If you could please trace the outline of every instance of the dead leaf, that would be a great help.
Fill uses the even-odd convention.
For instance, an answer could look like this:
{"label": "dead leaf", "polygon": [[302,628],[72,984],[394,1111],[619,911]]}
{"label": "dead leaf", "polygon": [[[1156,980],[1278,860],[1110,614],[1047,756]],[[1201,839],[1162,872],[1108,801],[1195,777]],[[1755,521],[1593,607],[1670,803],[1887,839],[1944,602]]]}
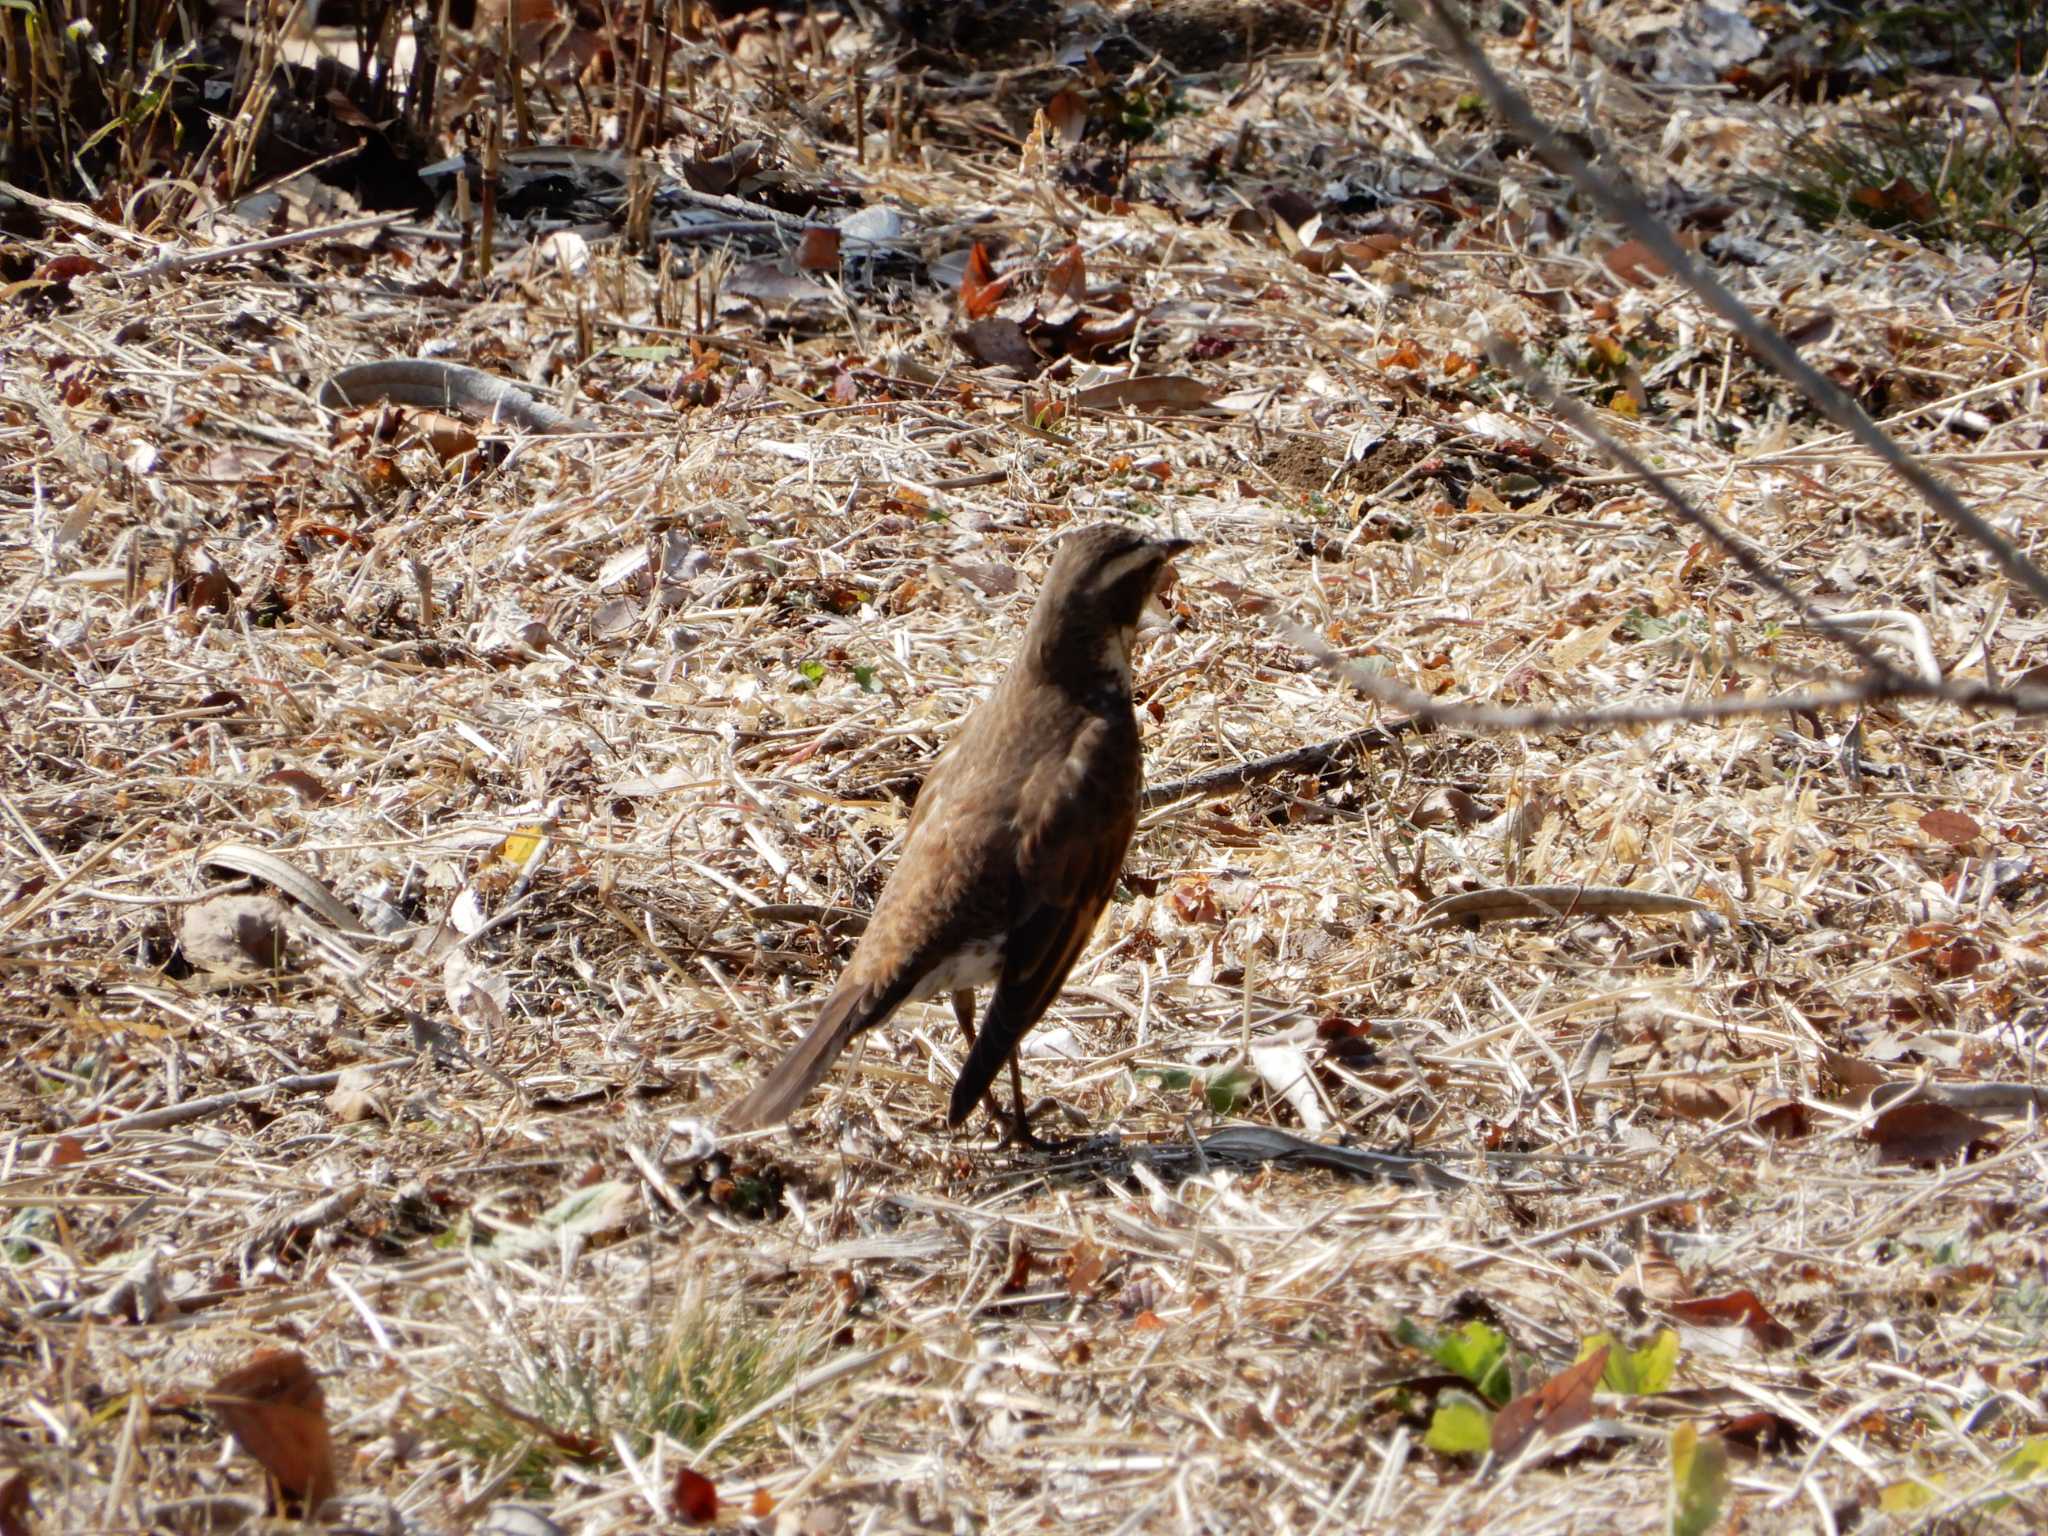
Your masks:
{"label": "dead leaf", "polygon": [[1088,113],[1087,104],[1075,90],[1063,88],[1055,93],[1047,102],[1044,110],[1046,121],[1063,146],[1070,148],[1080,143],[1085,135]]}
{"label": "dead leaf", "polygon": [[26,1471],[17,1471],[0,1484],[0,1536],[33,1536],[29,1522],[31,1507],[29,1486]]}
{"label": "dead leaf", "polygon": [[978,241],[972,246],[961,281],[960,293],[963,310],[970,321],[979,320],[992,314],[1013,280],[1012,276],[998,277],[984,246]]}
{"label": "dead leaf", "polygon": [[1959,1152],[1989,1150],[2001,1129],[1997,1124],[1948,1106],[1919,1098],[1884,1109],[1864,1131],[1865,1138],[1879,1145],[1880,1164],[1912,1163],[1923,1167],[1949,1163]]}
{"label": "dead leaf", "polygon": [[1669,275],[1669,266],[1641,240],[1629,240],[1617,245],[1604,256],[1603,262],[1616,277],[1632,286],[1643,288],[1653,286],[1656,279]]}
{"label": "dead leaf", "polygon": [[1496,1458],[1504,1460],[1514,1456],[1539,1433],[1561,1436],[1591,1420],[1593,1397],[1606,1367],[1610,1346],[1601,1345],[1585,1358],[1536,1388],[1510,1401],[1495,1416],[1491,1432],[1491,1449]]}
{"label": "dead leaf", "polygon": [[218,1379],[204,1398],[245,1452],[262,1465],[282,1491],[302,1500],[308,1513],[314,1512],[336,1489],[336,1473],[323,1393],[317,1378],[296,1350],[265,1350]]}
{"label": "dead leaf", "polygon": [[1217,397],[1210,387],[1191,377],[1172,375],[1147,375],[1133,378],[1119,379],[1078,391],[1070,401],[1076,408],[1109,412],[1129,409],[1167,412],[1202,411],[1213,407]]}
{"label": "dead leaf", "polygon": [[1086,1237],[1077,1240],[1062,1257],[1060,1263],[1069,1295],[1078,1299],[1092,1295],[1106,1268],[1105,1260],[1099,1247]]}
{"label": "dead leaf", "polygon": [[1690,1298],[1692,1294],[1690,1284],[1653,1230],[1645,1230],[1636,1257],[1637,1282],[1645,1297],[1658,1302],[1671,1302]]}
{"label": "dead leaf", "polygon": [[672,1491],[671,1502],[672,1514],[687,1525],[707,1525],[716,1522],[719,1504],[716,1488],[712,1481],[691,1468],[679,1468]]}
{"label": "dead leaf", "polygon": [[1788,1347],[1796,1338],[1791,1330],[1775,1318],[1753,1290],[1746,1288],[1725,1294],[1676,1300],[1667,1303],[1670,1314],[1677,1320],[1701,1326],[1743,1326],[1765,1349]]}
{"label": "dead leaf", "polygon": [[236,894],[212,898],[187,908],[180,926],[180,947],[187,961],[201,969],[225,975],[250,976],[283,969],[286,963],[288,910],[277,897],[260,894]]}
{"label": "dead leaf", "polygon": [[839,264],[841,244],[841,231],[834,227],[813,225],[804,229],[798,248],[796,262],[801,269],[809,271],[835,270]]}
{"label": "dead leaf", "polygon": [[1068,300],[1077,304],[1085,301],[1087,294],[1087,276],[1084,256],[1079,243],[1071,243],[1048,270],[1042,290],[1048,298]]}
{"label": "dead leaf", "polygon": [[987,366],[1006,367],[1025,373],[1035,373],[1042,361],[1018,322],[1005,318],[983,318],[954,331],[951,338],[973,361]]}
{"label": "dead leaf", "polygon": [[1968,815],[1952,810],[1934,809],[1919,818],[1918,825],[1921,831],[1931,838],[1962,848],[1978,841],[1982,835],[1982,828]]}

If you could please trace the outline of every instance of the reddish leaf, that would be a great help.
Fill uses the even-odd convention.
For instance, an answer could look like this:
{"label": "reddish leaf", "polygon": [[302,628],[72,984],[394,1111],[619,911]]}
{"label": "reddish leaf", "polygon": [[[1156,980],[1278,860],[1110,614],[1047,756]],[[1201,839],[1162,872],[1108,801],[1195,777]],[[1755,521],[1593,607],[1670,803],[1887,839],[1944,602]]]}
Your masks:
{"label": "reddish leaf", "polygon": [[1708,1436],[1718,1439],[1748,1457],[1797,1451],[1807,1438],[1806,1431],[1797,1423],[1771,1411],[1765,1410],[1736,1416],[1722,1421],[1706,1432]]}
{"label": "reddish leaf", "polygon": [[106,270],[104,264],[92,257],[79,254],[67,254],[50,259],[34,271],[34,277],[53,284],[66,285],[75,277]]}
{"label": "reddish leaf", "polygon": [[1518,1453],[1537,1434],[1561,1435],[1591,1420],[1593,1397],[1606,1366],[1610,1346],[1602,1345],[1581,1361],[1554,1376],[1540,1386],[1510,1401],[1496,1414],[1491,1431],[1491,1449],[1496,1458],[1507,1459]]}
{"label": "reddish leaf", "polygon": [[1048,297],[1068,299],[1076,303],[1084,301],[1087,295],[1087,278],[1084,255],[1079,243],[1072,243],[1064,250],[1047,273],[1043,290]]}
{"label": "reddish leaf", "polygon": [[17,1471],[0,1486],[0,1536],[33,1536],[29,1518],[31,1508],[28,1480],[25,1472]]}
{"label": "reddish leaf", "polygon": [[960,292],[964,311],[970,320],[980,320],[992,314],[1012,281],[1010,277],[997,278],[985,247],[977,241],[973,246],[962,278]]}
{"label": "reddish leaf", "polygon": [[1976,822],[1966,814],[1952,810],[1936,809],[1928,812],[1919,819],[1918,825],[1921,831],[1931,838],[1959,847],[1965,847],[1977,841],[1982,836],[1982,830]]}
{"label": "reddish leaf", "polygon": [[1949,1162],[1958,1152],[1988,1147],[1990,1138],[1998,1134],[2000,1126],[1954,1108],[1925,1100],[1914,1100],[1883,1110],[1863,1134],[1880,1147],[1879,1162],[1886,1164],[1907,1163],[1928,1166]]}
{"label": "reddish leaf", "polygon": [[1746,1288],[1726,1294],[1678,1300],[1668,1303],[1668,1311],[1678,1320],[1702,1326],[1744,1326],[1764,1348],[1782,1348],[1793,1342],[1794,1334],[1773,1316],[1754,1292]]}
{"label": "reddish leaf", "polygon": [[1078,1298],[1091,1294],[1103,1275],[1106,1265],[1100,1249],[1086,1237],[1077,1240],[1063,1257],[1061,1262],[1069,1295]]}
{"label": "reddish leaf", "polygon": [[839,264],[841,241],[841,232],[835,228],[813,225],[803,231],[796,258],[799,267],[812,271],[835,270]]}
{"label": "reddish leaf", "polygon": [[308,805],[317,806],[325,804],[333,798],[332,793],[318,776],[305,769],[288,767],[275,770],[260,780],[265,785],[288,789]]}
{"label": "reddish leaf", "polygon": [[672,1493],[672,1513],[685,1524],[706,1525],[716,1521],[719,1504],[716,1488],[712,1481],[695,1471],[686,1467],[678,1470]]}
{"label": "reddish leaf", "polygon": [[1080,143],[1085,134],[1088,112],[1087,104],[1076,91],[1062,88],[1047,101],[1044,111],[1047,123],[1064,146],[1071,147]]}
{"label": "reddish leaf", "polygon": [[1618,245],[1609,251],[1603,259],[1606,266],[1620,280],[1636,287],[1650,287],[1657,278],[1668,275],[1669,269],[1663,260],[1650,251],[1649,247],[1639,240],[1629,240]]}
{"label": "reddish leaf", "polygon": [[323,1391],[303,1357],[293,1350],[264,1350],[217,1380],[205,1398],[243,1449],[266,1469],[280,1489],[303,1500],[310,1514],[336,1489],[336,1475]]}

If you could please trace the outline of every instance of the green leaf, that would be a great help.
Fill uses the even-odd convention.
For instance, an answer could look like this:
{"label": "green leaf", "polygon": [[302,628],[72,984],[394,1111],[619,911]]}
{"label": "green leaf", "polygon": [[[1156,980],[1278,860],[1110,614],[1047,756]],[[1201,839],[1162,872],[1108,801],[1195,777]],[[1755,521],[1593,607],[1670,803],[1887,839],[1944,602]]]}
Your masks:
{"label": "green leaf", "polygon": [[1880,1493],[1879,1505],[1881,1513],[1902,1514],[1912,1513],[1931,1505],[1942,1493],[1941,1480],[1938,1476],[1930,1479],[1912,1478],[1887,1485]]}
{"label": "green leaf", "polygon": [[1253,1078],[1249,1071],[1241,1067],[1229,1067],[1204,1078],[1204,1091],[1211,1112],[1220,1115],[1232,1114],[1248,1097]]}
{"label": "green leaf", "polygon": [[800,675],[800,681],[792,685],[796,691],[814,688],[824,680],[827,674],[827,669],[823,663],[815,660],[808,660],[798,664],[797,670]]}
{"label": "green leaf", "polygon": [[1509,1342],[1505,1334],[1478,1319],[1470,1320],[1454,1333],[1433,1335],[1404,1318],[1395,1325],[1397,1341],[1423,1351],[1446,1370],[1463,1377],[1493,1404],[1504,1404],[1511,1394],[1507,1355]]}
{"label": "green leaf", "polygon": [[[2018,1483],[2031,1483],[2048,1476],[2048,1436],[2036,1436],[2023,1441],[2004,1457],[1999,1462],[2000,1473],[2008,1480]],[[2009,1498],[2002,1497],[1986,1503],[1985,1508],[1994,1512],[2007,1506],[2013,1501]]]}
{"label": "green leaf", "polygon": [[1428,1448],[1444,1455],[1483,1455],[1490,1449],[1493,1413],[1472,1394],[1453,1389],[1440,1393],[1425,1439]]}
{"label": "green leaf", "polygon": [[615,355],[628,360],[659,362],[666,361],[686,354],[687,348],[678,345],[656,344],[615,344],[608,349]]}
{"label": "green leaf", "polygon": [[1686,1423],[1673,1432],[1669,1440],[1672,1484],[1670,1530],[1672,1536],[1703,1536],[1717,1522],[1728,1488],[1726,1447],[1717,1439],[1701,1440],[1696,1424]]}
{"label": "green leaf", "polygon": [[1602,1332],[1583,1339],[1577,1358],[1582,1361],[1603,1345],[1609,1348],[1608,1360],[1602,1376],[1602,1388],[1618,1394],[1639,1395],[1663,1391],[1671,1381],[1679,1351],[1679,1339],[1675,1330],[1663,1329],[1642,1349],[1630,1350],[1616,1343],[1610,1334]]}
{"label": "green leaf", "polygon": [[871,693],[877,691],[876,683],[877,667],[872,664],[856,664],[850,669],[857,684],[863,691]]}

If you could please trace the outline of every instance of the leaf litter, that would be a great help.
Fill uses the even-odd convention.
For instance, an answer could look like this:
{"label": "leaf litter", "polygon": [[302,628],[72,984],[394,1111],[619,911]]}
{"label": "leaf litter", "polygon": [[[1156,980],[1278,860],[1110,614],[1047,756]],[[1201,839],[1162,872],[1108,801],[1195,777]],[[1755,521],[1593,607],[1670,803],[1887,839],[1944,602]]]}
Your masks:
{"label": "leaf litter", "polygon": [[[1797,588],[1863,617],[1872,643],[1979,678],[2038,676],[2048,631],[1975,552],[1926,531],[1873,460],[1823,427],[1661,269],[1463,104],[1468,82],[1409,31],[1330,18],[1329,42],[1106,99],[1091,70],[934,67],[917,122],[847,137],[787,112],[786,70],[837,85],[869,38],[758,18],[682,50],[730,83],[731,139],[687,158],[664,269],[591,232],[586,259],[481,279],[451,246],[388,232],[126,278],[135,251],[76,221],[15,235],[49,285],[0,337],[0,492],[15,532],[0,640],[12,729],[0,784],[8,1374],[24,1401],[0,1522],[29,1529],[137,1525],[219,1493],[379,1500],[406,1529],[460,1529],[528,1505],[576,1521],[898,1518],[1014,1529],[1708,1529],[1729,1498],[1720,1429],[1747,1447],[1739,1496],[1757,1521],[1984,1493],[2041,1430],[2038,1200],[2043,748],[2039,724],[1912,701],[1794,717],[1540,733],[1390,732],[1256,617],[1276,602],[1345,655],[1434,697],[1557,706],[1760,691],[1840,659],[1481,362],[1488,331],[1548,353],[1612,430],[1718,506]],[[796,1133],[717,1143],[704,1126],[805,1020],[877,890],[921,771],[1011,652],[1055,534],[1101,516],[1154,519],[1202,540],[1140,650],[1148,778],[1197,788],[1149,808],[1120,896],[1050,1019],[1083,1049],[1027,1065],[1070,1129],[1125,1141],[1041,1166],[937,1127],[958,1046],[942,1012],[910,1010],[806,1105]],[[1779,140],[1755,102],[1681,82],[1602,98],[1602,132],[1644,185],[1672,185],[1699,250],[2024,542],[2041,538],[2039,301],[2010,264],[1803,222],[1747,188]],[[429,352],[511,382],[598,434],[541,439],[395,414],[329,428],[313,398],[343,368]],[[1567,1462],[1524,1456],[1503,1490],[1468,1471],[1587,1425],[1609,1352],[1659,1351],[1679,1323],[1670,1388],[1703,1404],[1672,1437],[1587,1437]],[[635,1375],[688,1294],[724,1296],[721,1364],[660,1395]],[[108,1408],[130,1391],[216,1413],[247,1456],[226,1461],[175,1413]],[[867,207],[809,224],[764,199],[811,176]],[[1495,60],[1555,65],[1569,44],[1534,18]],[[1489,1382],[1409,1387],[1429,1339]],[[1442,1406],[1467,1416],[1459,1455],[1425,1443]],[[1540,69],[1517,77],[1553,116],[1575,108]],[[598,1381],[596,1421],[570,1415],[559,1384]],[[746,1348],[815,1340],[770,1378]],[[1297,485],[1279,441],[1305,443],[1322,473]],[[1376,1154],[1440,1175],[1365,1181]]]}

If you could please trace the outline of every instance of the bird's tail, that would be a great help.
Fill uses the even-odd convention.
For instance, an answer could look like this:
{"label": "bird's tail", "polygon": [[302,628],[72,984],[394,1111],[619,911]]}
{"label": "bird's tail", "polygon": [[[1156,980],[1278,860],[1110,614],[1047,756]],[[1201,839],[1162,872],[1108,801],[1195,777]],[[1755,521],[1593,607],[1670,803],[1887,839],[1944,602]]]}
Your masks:
{"label": "bird's tail", "polygon": [[728,1129],[742,1130],[775,1124],[787,1119],[828,1072],[849,1043],[867,1025],[877,1021],[872,1011],[858,1006],[864,999],[859,993],[833,993],[811,1028],[747,1095],[721,1117]]}

